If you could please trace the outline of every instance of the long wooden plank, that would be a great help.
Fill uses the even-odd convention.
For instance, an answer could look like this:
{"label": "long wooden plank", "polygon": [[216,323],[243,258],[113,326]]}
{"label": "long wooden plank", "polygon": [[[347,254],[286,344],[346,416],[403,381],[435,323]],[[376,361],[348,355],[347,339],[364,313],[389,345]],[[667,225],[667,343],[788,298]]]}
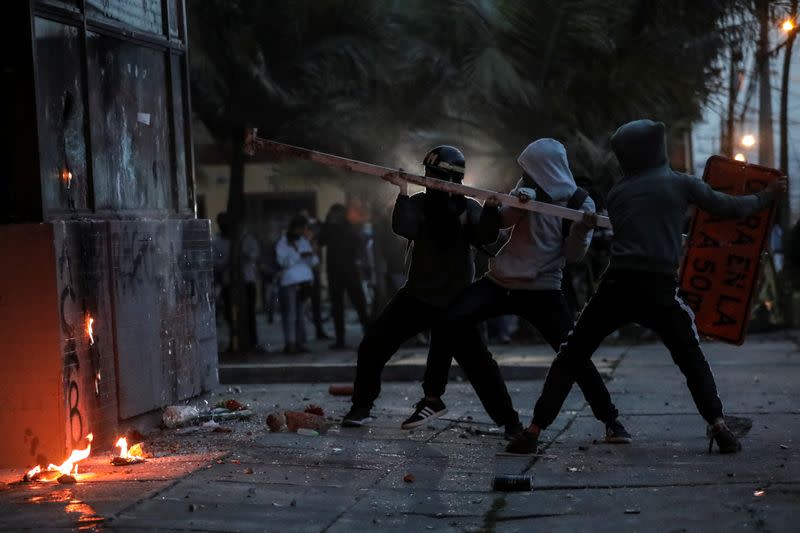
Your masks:
{"label": "long wooden plank", "polygon": [[[407,172],[401,169],[394,169],[282,143],[253,136],[245,140],[246,152],[251,153],[257,149],[307,160],[327,167],[379,177],[389,181],[398,178],[414,184],[454,194],[458,194],[484,200],[495,198],[503,205],[577,221],[582,219],[583,211],[537,201],[524,202],[515,196],[490,190],[446,181]],[[610,220],[605,216],[598,216],[598,227],[611,228]]]}

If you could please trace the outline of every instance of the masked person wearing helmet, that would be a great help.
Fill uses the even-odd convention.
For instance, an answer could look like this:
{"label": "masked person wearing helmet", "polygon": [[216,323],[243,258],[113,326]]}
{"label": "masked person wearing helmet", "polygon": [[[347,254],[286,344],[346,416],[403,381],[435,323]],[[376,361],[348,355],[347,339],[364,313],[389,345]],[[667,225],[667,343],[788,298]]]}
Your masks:
{"label": "masked person wearing helmet", "polygon": [[625,324],[633,322],[654,330],[659,336],[683,374],[698,411],[709,425],[710,447],[715,440],[721,453],[734,453],[742,449],[738,439],[726,426],[713,375],[701,349],[692,311],[679,296],[676,275],[681,253],[681,231],[688,206],[694,205],[716,216],[736,218],[747,217],[767,207],[778,192],[786,189],[785,181],[779,180],[754,195],[732,196],[715,191],[704,181],[671,170],[667,156],[664,123],[638,119],[622,126],[611,137],[611,146],[623,170],[623,177],[608,193],[608,211],[614,231],[610,249],[611,260],[598,288],[582,312],[550,368],[541,395],[535,405],[531,425],[507,446],[507,451],[514,453],[532,453],[536,451],[539,432],[554,421],[574,382],[604,338]]}
{"label": "masked person wearing helmet", "polygon": [[[592,226],[584,222],[571,223],[558,217],[505,206],[500,209],[501,228],[512,228],[510,239],[490,262],[488,273],[461,293],[447,312],[446,330],[457,337],[460,331],[492,317],[514,314],[526,320],[539,331],[556,352],[573,325],[573,317],[561,288],[563,268],[567,262],[577,262],[584,257],[592,238]],[[588,214],[589,222],[596,208],[587,191],[577,187],[569,167],[565,147],[555,139],[543,138],[530,143],[517,158],[522,170],[522,177],[510,193],[525,201],[532,199],[581,210]],[[617,419],[618,413],[600,374],[591,361],[586,362],[577,376],[577,381],[596,418],[606,425],[605,441],[613,443],[628,443],[632,438]],[[439,381],[440,376],[433,376],[433,372],[447,372],[449,366],[437,363],[428,367],[425,380]],[[449,364],[449,353],[437,353],[436,356],[446,357]]]}
{"label": "masked person wearing helmet", "polygon": [[[445,343],[446,339],[438,324],[448,306],[459,293],[473,281],[474,267],[471,246],[492,243],[498,238],[499,216],[496,202],[488,202],[483,208],[476,200],[431,189],[408,197],[406,181],[397,180],[400,191],[392,215],[392,230],[411,242],[411,260],[407,281],[368,328],[358,350],[357,368],[351,409],[343,418],[342,427],[362,426],[372,421],[371,409],[380,392],[382,369],[404,341],[427,329],[432,330],[427,367],[444,366],[443,372],[438,370],[431,375],[439,376],[438,381],[426,380],[423,388],[427,396],[438,398],[444,393],[451,356],[455,356],[491,418],[499,425],[522,429],[519,420],[497,366],[482,341],[476,324],[461,332],[460,339],[470,350],[456,350]],[[439,146],[430,151],[423,160],[426,176],[460,183],[464,175],[465,162],[463,154],[453,146]],[[447,413],[440,399],[438,403],[424,406],[429,419]]]}

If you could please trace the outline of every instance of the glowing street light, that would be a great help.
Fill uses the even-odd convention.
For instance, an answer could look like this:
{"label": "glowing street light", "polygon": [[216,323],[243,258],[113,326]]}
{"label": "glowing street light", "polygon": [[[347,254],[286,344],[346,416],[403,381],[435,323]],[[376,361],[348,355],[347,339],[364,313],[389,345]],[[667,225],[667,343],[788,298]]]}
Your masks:
{"label": "glowing street light", "polygon": [[736,153],[734,157],[735,160],[742,162],[746,162],[746,158],[744,154],[742,153]]}
{"label": "glowing street light", "polygon": [[795,23],[791,18],[784,21],[781,27],[783,31],[788,33],[794,30],[796,26],[795,27]]}
{"label": "glowing street light", "polygon": [[748,134],[743,136],[741,140],[741,144],[746,147],[751,147],[755,145],[756,141],[754,135],[750,134]]}

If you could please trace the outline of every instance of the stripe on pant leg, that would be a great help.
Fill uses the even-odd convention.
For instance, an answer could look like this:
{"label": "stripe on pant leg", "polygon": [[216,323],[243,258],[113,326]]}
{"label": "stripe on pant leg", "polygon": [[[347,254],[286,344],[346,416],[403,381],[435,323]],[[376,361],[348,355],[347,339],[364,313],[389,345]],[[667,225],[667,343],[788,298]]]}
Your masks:
{"label": "stripe on pant leg", "polygon": [[696,327],[695,320],[695,316],[692,310],[680,297],[678,293],[678,289],[676,287],[675,294],[675,300],[678,304],[687,314],[689,318],[694,337],[699,347],[700,343],[701,344],[698,331]]}

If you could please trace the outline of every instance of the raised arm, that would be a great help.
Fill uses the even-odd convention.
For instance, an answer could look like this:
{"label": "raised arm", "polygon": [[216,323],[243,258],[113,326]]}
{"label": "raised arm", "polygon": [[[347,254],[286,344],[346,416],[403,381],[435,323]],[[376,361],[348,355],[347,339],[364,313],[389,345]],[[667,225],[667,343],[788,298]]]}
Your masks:
{"label": "raised arm", "polygon": [[468,231],[470,242],[473,246],[479,246],[493,243],[498,239],[500,226],[500,216],[497,203],[489,200],[486,201],[482,207],[478,202],[468,197],[467,203],[469,227]]}
{"label": "raised arm", "polygon": [[737,196],[727,194],[714,190],[704,181],[685,175],[682,179],[687,192],[687,198],[690,203],[711,214],[724,217],[743,218],[751,215],[765,208],[773,201],[776,191],[780,189],[782,180],[777,180],[773,182],[765,189],[754,194]]}
{"label": "raised arm", "polygon": [[[590,245],[593,234],[593,224],[583,220],[572,223],[570,229],[569,234],[565,240],[564,245],[564,254],[565,258],[568,263],[574,263],[583,259]],[[595,212],[595,205],[592,199],[587,197],[580,209],[586,213],[593,215]]]}
{"label": "raised arm", "polygon": [[397,198],[392,214],[392,230],[398,235],[410,240],[418,238],[422,229],[424,220],[423,211],[424,193],[418,193],[411,197],[401,193]]}

